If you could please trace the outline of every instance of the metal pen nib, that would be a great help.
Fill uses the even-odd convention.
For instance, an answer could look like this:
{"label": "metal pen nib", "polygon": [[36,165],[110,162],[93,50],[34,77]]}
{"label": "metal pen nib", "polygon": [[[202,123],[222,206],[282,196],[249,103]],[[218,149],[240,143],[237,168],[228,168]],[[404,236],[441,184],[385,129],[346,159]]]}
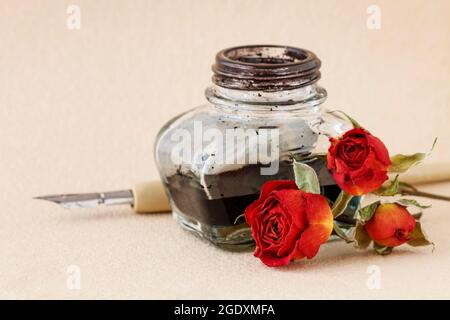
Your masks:
{"label": "metal pen nib", "polygon": [[146,181],[135,184],[132,189],[115,191],[77,194],[69,194],[51,195],[35,197],[34,199],[46,200],[58,204],[67,209],[84,208],[89,208],[96,207],[100,205],[118,205],[127,204],[131,206],[134,212],[139,213],[153,213],[170,212],[171,210],[168,197],[161,181]]}
{"label": "metal pen nib", "polygon": [[50,195],[44,196],[35,197],[34,199],[46,200],[58,204],[67,209],[82,208],[89,208],[96,207],[100,205],[118,205],[127,204],[133,206],[134,202],[134,196],[132,190],[119,190],[121,191],[116,191],[97,193],[71,194]]}

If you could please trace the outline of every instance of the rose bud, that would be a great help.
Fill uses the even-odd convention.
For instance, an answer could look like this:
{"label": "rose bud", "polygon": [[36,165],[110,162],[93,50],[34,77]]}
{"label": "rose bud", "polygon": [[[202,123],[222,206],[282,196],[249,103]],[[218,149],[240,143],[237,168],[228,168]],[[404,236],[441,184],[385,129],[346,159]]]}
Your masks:
{"label": "rose bud", "polygon": [[325,197],[321,195],[308,193],[298,189],[294,181],[286,180],[267,181],[262,187],[259,199],[249,205],[245,211],[245,218],[251,229],[256,245],[254,256],[260,258],[263,263],[271,267],[287,265],[291,260],[305,258],[311,259],[316,255],[321,244],[325,243],[329,238],[333,229],[333,217],[329,206]]}
{"label": "rose bud", "polygon": [[393,203],[383,204],[379,205],[371,219],[365,223],[364,227],[371,238],[378,244],[383,246],[392,247],[398,246],[410,240],[412,240],[410,236],[414,229],[416,224],[416,222],[414,218],[404,206]]}
{"label": "rose bud", "polygon": [[391,163],[388,151],[382,141],[364,129],[360,128],[355,128],[346,132],[342,137],[337,139],[333,138],[330,139],[331,145],[327,153],[328,168],[332,173],[335,180],[339,187],[346,192],[352,195],[361,195],[366,194],[377,189],[388,179],[387,172]]}

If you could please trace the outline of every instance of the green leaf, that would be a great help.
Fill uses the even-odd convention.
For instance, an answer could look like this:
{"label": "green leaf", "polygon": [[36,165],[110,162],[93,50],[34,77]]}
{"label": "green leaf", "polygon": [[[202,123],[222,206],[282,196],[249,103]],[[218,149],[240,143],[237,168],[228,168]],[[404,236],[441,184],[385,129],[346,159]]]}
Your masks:
{"label": "green leaf", "polygon": [[391,253],[392,253],[393,248],[392,247],[382,246],[374,242],[374,248],[377,254],[378,253],[380,255],[387,255]]}
{"label": "green leaf", "polygon": [[354,240],[350,238],[344,230],[340,228],[340,227],[337,223],[337,221],[334,221],[333,224],[333,229],[336,235],[347,242],[347,243],[351,243],[355,241]]}
{"label": "green leaf", "polygon": [[364,249],[368,247],[372,241],[372,240],[362,224],[358,223],[357,224],[355,230],[355,236],[354,234],[355,242],[355,247],[362,249]]}
{"label": "green leaf", "polygon": [[399,154],[392,157],[391,158],[391,165],[389,168],[389,172],[393,172],[400,173],[406,172],[411,166],[420,162],[426,158],[426,154],[424,153],[416,153],[412,155],[405,155]]}
{"label": "green leaf", "polygon": [[412,246],[416,247],[421,246],[433,245],[434,247],[434,244],[428,240],[422,229],[421,224],[421,223],[417,221],[414,229],[412,233],[409,235],[411,239],[407,243]]}
{"label": "green leaf", "polygon": [[431,150],[427,153],[417,153],[410,155],[405,155],[399,154],[392,157],[391,158],[391,165],[389,168],[389,172],[394,172],[401,173],[405,172],[412,166],[420,162],[426,158],[432,151],[437,141],[437,137],[433,143]]}
{"label": "green leaf", "polygon": [[373,192],[375,194],[379,196],[393,196],[399,193],[399,185],[398,174],[393,181],[388,181],[390,182],[386,185],[381,186],[381,187]]}
{"label": "green leaf", "polygon": [[334,111],[330,111],[330,113],[340,113],[342,114],[350,121],[354,128],[361,128],[362,126],[354,119],[346,113],[344,111],[338,110],[332,110]]}
{"label": "green leaf", "polygon": [[370,220],[380,204],[381,204],[380,201],[377,201],[373,203],[360,209],[359,212],[359,219],[362,224]]}
{"label": "green leaf", "polygon": [[341,192],[336,200],[333,205],[332,209],[333,217],[335,218],[342,214],[345,210],[353,197],[353,196],[343,191],[341,191]]}
{"label": "green leaf", "polygon": [[295,181],[299,189],[309,193],[320,194],[320,186],[318,178],[316,173],[314,169],[310,166],[302,162],[294,161],[293,165],[294,169]]}
{"label": "green leaf", "polygon": [[407,207],[408,206],[413,206],[417,207],[421,209],[426,209],[431,207],[431,205],[423,205],[419,204],[416,200],[412,199],[399,199],[394,202],[396,203],[403,206]]}

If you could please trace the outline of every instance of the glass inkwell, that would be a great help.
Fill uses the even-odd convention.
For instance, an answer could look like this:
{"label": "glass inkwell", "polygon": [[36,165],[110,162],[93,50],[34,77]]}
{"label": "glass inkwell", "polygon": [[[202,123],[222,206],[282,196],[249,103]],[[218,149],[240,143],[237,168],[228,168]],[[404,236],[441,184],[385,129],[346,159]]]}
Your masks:
{"label": "glass inkwell", "polygon": [[[208,103],[190,110],[169,121],[159,132],[155,146],[155,157],[162,180],[169,198],[174,217],[182,226],[222,248],[230,250],[241,250],[254,245],[249,226],[240,217],[248,205],[258,198],[261,185],[268,180],[294,179],[292,162],[294,157],[303,159],[316,171],[321,187],[321,192],[332,204],[341,191],[326,168],[325,154],[329,145],[328,138],[340,135],[352,127],[350,122],[325,110],[322,105],[328,96],[326,90],[318,85],[321,62],[313,52],[295,47],[267,45],[252,45],[226,49],[219,52],[213,66],[212,84],[205,92]],[[361,199],[355,197],[345,213],[339,218],[345,226],[345,219],[352,219]]]}

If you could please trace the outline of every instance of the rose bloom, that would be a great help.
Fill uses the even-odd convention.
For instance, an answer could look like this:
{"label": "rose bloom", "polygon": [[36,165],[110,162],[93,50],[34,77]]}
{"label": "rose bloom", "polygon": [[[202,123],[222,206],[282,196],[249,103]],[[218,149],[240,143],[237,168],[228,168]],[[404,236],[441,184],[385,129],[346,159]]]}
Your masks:
{"label": "rose bloom", "polygon": [[328,240],[333,229],[333,217],[329,206],[325,197],[321,195],[308,193],[298,189],[294,181],[286,180],[267,181],[262,187],[260,197],[245,210],[245,218],[251,228],[256,244],[254,256],[260,258],[263,263],[271,267],[287,265],[291,260],[305,258],[311,259],[316,255],[320,246]]}
{"label": "rose bloom", "polygon": [[331,145],[327,153],[328,168],[332,173],[336,182],[342,190],[352,195],[361,195],[366,194],[377,189],[388,179],[387,172],[391,163],[388,151],[382,141],[364,129],[360,128],[355,128],[346,132],[342,137],[337,139],[333,138],[330,139]]}
{"label": "rose bloom", "polygon": [[393,204],[383,204],[379,205],[372,218],[365,223],[364,227],[371,238],[380,245],[390,247],[398,246],[410,240],[412,240],[410,236],[414,229],[416,224],[416,222],[414,218],[404,206],[392,203]]}

